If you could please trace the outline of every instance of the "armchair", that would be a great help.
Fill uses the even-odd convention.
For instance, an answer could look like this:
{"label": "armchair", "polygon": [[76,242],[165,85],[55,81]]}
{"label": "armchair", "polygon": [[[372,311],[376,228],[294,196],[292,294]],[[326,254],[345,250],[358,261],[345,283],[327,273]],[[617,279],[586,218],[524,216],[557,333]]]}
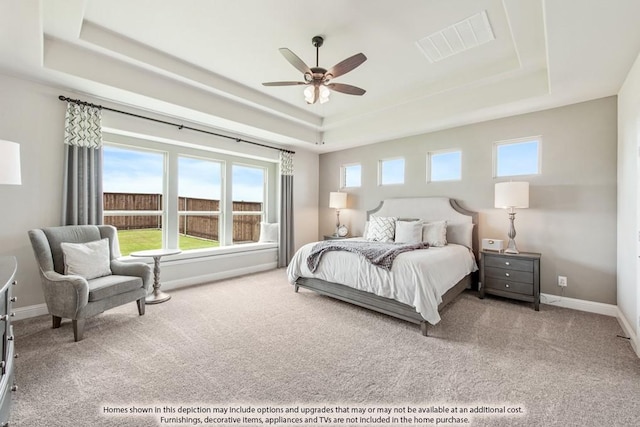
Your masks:
{"label": "armchair", "polygon": [[[116,259],[120,254],[115,226],[107,225],[80,225],[42,228],[30,230],[28,234],[39,266],[46,305],[52,317],[53,328],[60,327],[62,318],[72,319],[75,342],[83,339],[85,320],[108,309],[131,302],[136,301],[139,315],[144,315],[147,291],[152,281],[151,267],[143,263],[125,263]],[[65,242],[70,243],[85,243],[97,241],[108,238],[110,266],[112,274],[87,280],[80,275],[65,275],[65,263],[61,244]]]}

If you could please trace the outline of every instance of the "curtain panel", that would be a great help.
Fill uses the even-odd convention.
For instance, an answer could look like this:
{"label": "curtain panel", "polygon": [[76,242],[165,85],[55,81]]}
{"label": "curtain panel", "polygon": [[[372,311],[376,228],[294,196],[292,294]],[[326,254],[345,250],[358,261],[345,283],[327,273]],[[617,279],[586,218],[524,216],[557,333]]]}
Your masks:
{"label": "curtain panel", "polygon": [[280,200],[280,234],[278,260],[278,267],[286,267],[289,263],[293,255],[294,249],[294,235],[293,212],[293,153],[285,152],[280,151],[280,162],[281,186],[280,191],[281,195]]}
{"label": "curtain panel", "polygon": [[63,189],[63,204],[62,221],[63,225],[100,225],[103,219],[102,165],[102,141],[101,110],[95,107],[68,102],[65,118],[64,152],[65,158],[65,163]]}

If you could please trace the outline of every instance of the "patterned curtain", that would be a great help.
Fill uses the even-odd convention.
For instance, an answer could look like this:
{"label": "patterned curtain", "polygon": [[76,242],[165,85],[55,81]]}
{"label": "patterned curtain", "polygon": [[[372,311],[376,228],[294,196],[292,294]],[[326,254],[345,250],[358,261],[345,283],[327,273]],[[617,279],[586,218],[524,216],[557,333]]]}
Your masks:
{"label": "patterned curtain", "polygon": [[280,211],[280,238],[278,262],[278,267],[286,267],[289,263],[293,255],[294,249],[294,235],[293,212],[293,153],[280,151],[280,158],[281,188]]}
{"label": "patterned curtain", "polygon": [[65,155],[65,168],[64,175],[62,225],[74,225],[101,224],[103,211],[102,178],[102,141],[101,110],[95,107],[68,102],[65,119],[65,133],[64,137]]}

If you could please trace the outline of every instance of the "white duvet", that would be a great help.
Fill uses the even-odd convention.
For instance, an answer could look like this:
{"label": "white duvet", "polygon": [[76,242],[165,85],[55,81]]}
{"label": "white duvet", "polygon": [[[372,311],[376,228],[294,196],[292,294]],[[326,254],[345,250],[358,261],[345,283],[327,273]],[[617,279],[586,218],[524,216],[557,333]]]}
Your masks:
{"label": "white duvet", "polygon": [[345,285],[404,303],[414,307],[426,321],[432,324],[439,323],[440,317],[437,308],[442,301],[442,295],[468,274],[478,270],[472,253],[465,245],[449,244],[443,247],[432,247],[403,253],[397,256],[390,271],[374,266],[359,254],[342,251],[329,251],[324,254],[315,273],[310,272],[306,260],[315,242],[304,246],[297,251],[287,269],[288,280],[292,285],[300,277],[312,277]]}

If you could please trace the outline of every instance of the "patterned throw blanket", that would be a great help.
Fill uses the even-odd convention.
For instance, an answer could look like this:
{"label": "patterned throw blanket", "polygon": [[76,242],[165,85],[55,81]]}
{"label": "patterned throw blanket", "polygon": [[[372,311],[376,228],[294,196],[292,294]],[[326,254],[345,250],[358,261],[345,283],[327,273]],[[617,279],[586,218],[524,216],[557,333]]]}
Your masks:
{"label": "patterned throw blanket", "polygon": [[307,265],[311,272],[316,271],[323,255],[328,251],[346,251],[356,253],[361,255],[372,264],[386,270],[390,270],[394,260],[401,253],[414,250],[428,248],[429,244],[424,242],[420,243],[386,243],[366,241],[335,241],[329,240],[317,243],[312,249],[310,254],[307,259]]}

